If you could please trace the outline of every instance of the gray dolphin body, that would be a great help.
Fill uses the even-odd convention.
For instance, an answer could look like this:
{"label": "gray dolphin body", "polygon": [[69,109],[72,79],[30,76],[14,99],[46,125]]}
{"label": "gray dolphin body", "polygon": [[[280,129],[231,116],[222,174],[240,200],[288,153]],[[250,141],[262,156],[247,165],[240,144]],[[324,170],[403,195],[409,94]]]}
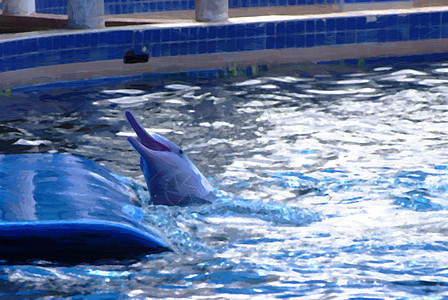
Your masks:
{"label": "gray dolphin body", "polygon": [[191,204],[210,203],[216,198],[211,185],[187,156],[182,149],[172,142],[157,134],[153,133],[148,133],[136,120],[132,113],[127,111],[126,116],[137,135],[138,139],[129,136],[128,140],[141,156],[140,163],[141,168],[148,186],[153,204],[160,205],[178,205],[182,206]]}

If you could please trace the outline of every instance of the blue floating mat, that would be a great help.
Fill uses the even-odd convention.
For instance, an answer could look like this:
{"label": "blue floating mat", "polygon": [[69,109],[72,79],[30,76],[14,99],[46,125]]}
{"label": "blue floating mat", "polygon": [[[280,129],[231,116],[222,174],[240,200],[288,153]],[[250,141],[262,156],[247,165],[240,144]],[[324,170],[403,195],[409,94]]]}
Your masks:
{"label": "blue floating mat", "polygon": [[126,259],[148,254],[170,250],[169,245],[158,231],[142,222],[144,214],[140,209],[132,204],[132,193],[125,181],[105,168],[87,159],[64,154],[12,154],[10,155],[0,155],[0,260],[16,260],[23,261],[34,259],[69,262],[92,261],[104,259]]}

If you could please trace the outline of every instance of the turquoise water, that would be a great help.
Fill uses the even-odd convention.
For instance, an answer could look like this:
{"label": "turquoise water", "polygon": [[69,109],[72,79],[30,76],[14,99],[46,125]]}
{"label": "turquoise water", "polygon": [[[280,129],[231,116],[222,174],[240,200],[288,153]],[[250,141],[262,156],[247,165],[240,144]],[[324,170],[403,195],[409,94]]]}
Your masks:
{"label": "turquoise water", "polygon": [[[147,222],[160,228],[174,245],[176,252],[151,255],[136,262],[96,265],[84,264],[71,266],[42,262],[25,265],[0,265],[0,295],[6,299],[16,296],[25,298],[122,299],[166,298],[243,299],[249,298],[360,299],[444,299],[448,294],[448,63],[440,63],[387,66],[355,69],[334,66],[315,68],[291,66],[268,72],[257,77],[214,80],[137,80],[94,87],[76,86],[33,90],[2,97],[0,103],[0,153],[62,152],[82,156],[100,163],[116,173],[130,178],[145,210]],[[214,204],[189,207],[152,207],[138,163],[138,156],[125,139],[132,131],[124,116],[124,110],[131,110],[145,127],[165,136],[182,147],[216,189],[220,197]]]}

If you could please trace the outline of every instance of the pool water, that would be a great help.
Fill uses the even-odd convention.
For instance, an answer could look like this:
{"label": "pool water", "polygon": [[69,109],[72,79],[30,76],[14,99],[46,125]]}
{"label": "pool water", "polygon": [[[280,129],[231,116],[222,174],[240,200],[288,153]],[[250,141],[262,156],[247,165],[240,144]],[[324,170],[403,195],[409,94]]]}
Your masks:
{"label": "pool water", "polygon": [[[116,173],[130,178],[146,212],[146,220],[163,231],[176,248],[176,252],[151,255],[130,263],[70,266],[38,261],[28,265],[0,265],[0,295],[4,297],[96,299],[133,298],[188,298],[253,299],[301,297],[305,299],[442,299],[448,295],[448,62],[373,67],[353,69],[331,66],[309,68],[290,66],[275,69],[255,77],[212,80],[133,80],[87,87],[81,84],[60,88],[30,89],[0,98],[0,153],[62,152],[81,156],[100,163]],[[217,190],[218,200],[212,205],[181,207],[152,207],[139,166],[139,156],[126,141],[126,136],[133,133],[124,116],[124,110],[131,110],[143,125],[180,145]]]}

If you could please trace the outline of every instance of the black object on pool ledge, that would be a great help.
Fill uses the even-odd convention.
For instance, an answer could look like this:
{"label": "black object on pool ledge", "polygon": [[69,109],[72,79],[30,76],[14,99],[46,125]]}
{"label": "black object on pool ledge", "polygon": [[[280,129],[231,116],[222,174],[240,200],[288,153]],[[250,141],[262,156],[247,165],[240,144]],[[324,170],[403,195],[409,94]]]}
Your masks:
{"label": "black object on pool ledge", "polygon": [[130,50],[126,52],[124,57],[123,60],[125,64],[144,63],[148,62],[149,58],[149,54],[147,53],[141,52],[137,52],[134,50]]}

